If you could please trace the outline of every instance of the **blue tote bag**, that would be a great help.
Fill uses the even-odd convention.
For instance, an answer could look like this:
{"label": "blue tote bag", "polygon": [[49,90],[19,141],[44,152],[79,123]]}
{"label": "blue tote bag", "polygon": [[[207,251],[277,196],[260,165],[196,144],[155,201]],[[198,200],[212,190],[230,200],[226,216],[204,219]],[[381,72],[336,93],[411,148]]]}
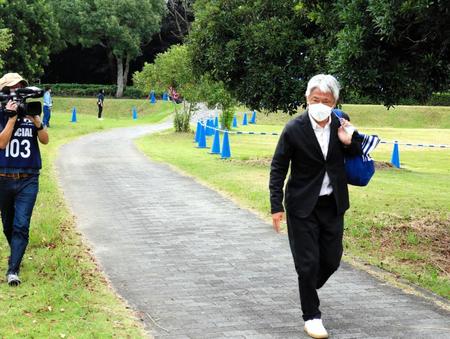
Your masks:
{"label": "blue tote bag", "polygon": [[[347,179],[348,183],[352,185],[359,186],[366,186],[369,182],[375,172],[374,160],[370,157],[369,153],[375,149],[380,141],[377,135],[366,135],[358,133],[360,138],[362,139],[362,155],[354,156],[345,156],[345,167]],[[337,109],[333,109],[333,113],[339,118],[343,118],[342,111]]]}

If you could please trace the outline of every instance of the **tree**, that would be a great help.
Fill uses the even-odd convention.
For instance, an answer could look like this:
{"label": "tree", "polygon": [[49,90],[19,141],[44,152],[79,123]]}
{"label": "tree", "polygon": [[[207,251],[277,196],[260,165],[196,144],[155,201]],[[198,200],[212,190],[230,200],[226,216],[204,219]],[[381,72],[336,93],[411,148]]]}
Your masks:
{"label": "tree", "polygon": [[[10,47],[12,38],[10,31],[6,28],[0,28],[0,72],[1,72],[3,65],[4,61],[3,60],[2,54]],[[0,6],[6,1],[1,0],[0,1]],[[1,20],[0,22],[0,26],[2,24]]]}
{"label": "tree", "polygon": [[181,41],[189,33],[192,21],[193,21],[193,6],[194,0],[168,0],[167,3],[168,11],[173,23],[174,29],[171,30],[171,34]]}
{"label": "tree", "polygon": [[175,45],[165,52],[157,55],[153,64],[146,63],[141,72],[136,72],[133,76],[134,85],[145,93],[147,93],[151,90],[161,93],[172,87],[184,98],[183,111],[179,113],[175,105],[175,117],[174,123],[176,131],[181,132],[185,132],[189,131],[189,125],[192,112],[198,102],[206,102],[210,108],[219,105],[223,112],[222,121],[227,128],[230,128],[232,116],[232,111],[235,101],[231,96],[224,88],[223,83],[219,82],[213,81],[207,76],[196,77],[192,70],[191,58],[186,45]]}
{"label": "tree", "polygon": [[10,72],[17,72],[29,79],[37,78],[43,74],[43,66],[49,63],[49,54],[59,46],[59,29],[50,6],[45,0],[15,0],[0,3],[0,27],[8,28],[12,36],[11,46],[4,55],[4,68]]}
{"label": "tree", "polygon": [[347,90],[363,94],[374,101],[382,103],[389,107],[397,103],[403,98],[412,98],[424,103],[436,91],[448,90],[450,82],[450,13],[447,1],[431,0],[412,1],[388,0],[373,1],[367,0],[339,0],[334,6],[332,15],[336,18],[332,33],[335,37],[329,40],[335,42],[335,48],[329,49],[328,58],[330,69],[337,74]]}
{"label": "tree", "polygon": [[196,0],[194,7],[195,19],[188,42],[192,51],[194,73],[199,74],[210,74],[214,80],[221,80],[237,99],[254,109],[282,110],[293,114],[302,100],[308,78],[318,73],[332,73],[340,80],[344,89],[343,94],[350,92],[366,96],[389,107],[405,97],[426,101],[433,91],[448,90],[450,74],[449,59],[450,13],[447,0],[402,1],[398,0],[339,0],[335,1],[315,0],[311,1],[243,0]]}
{"label": "tree", "polygon": [[282,110],[293,114],[301,103],[298,96],[303,90],[310,75],[321,69],[321,62],[310,54],[310,46],[315,43],[314,37],[317,28],[302,10],[291,1],[266,0],[236,1],[220,0],[216,1],[198,0],[194,3],[195,18],[188,41],[192,54],[195,74],[210,74],[214,80],[221,80],[236,98],[253,109]]}
{"label": "tree", "polygon": [[54,0],[53,3],[67,42],[73,44],[80,43],[84,48],[99,45],[108,50],[109,57],[115,60],[117,67],[117,97],[121,97],[126,86],[130,62],[141,54],[141,48],[150,42],[154,34],[159,31],[162,17],[165,11],[166,5],[164,0],[61,0]]}
{"label": "tree", "polygon": [[10,46],[11,44],[12,37],[8,29],[0,29],[0,71],[2,70],[3,64],[4,63],[2,55]]}

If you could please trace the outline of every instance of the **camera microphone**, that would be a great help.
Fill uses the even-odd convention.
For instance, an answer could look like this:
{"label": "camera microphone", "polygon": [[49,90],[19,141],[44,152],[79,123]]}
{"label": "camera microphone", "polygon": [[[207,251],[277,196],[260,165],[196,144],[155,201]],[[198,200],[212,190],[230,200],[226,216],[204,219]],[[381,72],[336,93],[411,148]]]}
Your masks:
{"label": "camera microphone", "polygon": [[41,114],[42,108],[41,102],[37,101],[27,103],[26,100],[30,98],[39,98],[43,96],[44,91],[37,87],[32,86],[24,88],[18,88],[12,91],[8,87],[4,87],[2,92],[0,92],[0,104],[5,105],[9,100],[13,100],[17,105],[17,114],[21,117],[28,115],[32,115],[33,116]]}
{"label": "camera microphone", "polygon": [[43,96],[44,91],[37,87],[31,86],[29,87],[23,88],[19,88],[15,91],[17,95],[25,95],[30,98],[38,98]]}

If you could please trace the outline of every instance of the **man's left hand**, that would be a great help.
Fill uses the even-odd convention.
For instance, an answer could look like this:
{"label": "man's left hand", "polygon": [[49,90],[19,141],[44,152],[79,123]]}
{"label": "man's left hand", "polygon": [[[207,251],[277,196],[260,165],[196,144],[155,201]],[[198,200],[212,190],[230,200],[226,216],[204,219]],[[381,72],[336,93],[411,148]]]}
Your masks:
{"label": "man's left hand", "polygon": [[39,115],[32,116],[30,115],[26,115],[26,118],[33,122],[34,125],[38,128],[40,127],[42,123]]}
{"label": "man's left hand", "polygon": [[338,137],[341,142],[345,145],[350,145],[352,140],[352,134],[347,133],[346,130],[354,130],[353,126],[347,120],[343,119],[341,119],[341,125],[338,130]]}

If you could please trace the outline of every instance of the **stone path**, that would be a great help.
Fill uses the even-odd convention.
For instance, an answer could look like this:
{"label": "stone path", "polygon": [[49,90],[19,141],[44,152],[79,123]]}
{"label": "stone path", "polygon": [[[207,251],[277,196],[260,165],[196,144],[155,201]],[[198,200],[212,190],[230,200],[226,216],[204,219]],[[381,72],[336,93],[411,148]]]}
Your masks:
{"label": "stone path", "polygon": [[[150,161],[135,148],[132,139],[145,134],[168,128],[168,123],[152,126],[118,129],[84,137],[62,147],[58,161],[59,176],[67,200],[77,218],[78,226],[91,244],[95,254],[118,293],[125,298],[134,309],[145,314],[145,323],[156,338],[304,338],[295,274],[286,235],[275,235],[270,225],[215,192],[172,170],[168,166]],[[375,279],[366,273],[344,264],[320,292],[324,322],[332,338],[450,338],[450,314],[426,300],[412,296]]]}

